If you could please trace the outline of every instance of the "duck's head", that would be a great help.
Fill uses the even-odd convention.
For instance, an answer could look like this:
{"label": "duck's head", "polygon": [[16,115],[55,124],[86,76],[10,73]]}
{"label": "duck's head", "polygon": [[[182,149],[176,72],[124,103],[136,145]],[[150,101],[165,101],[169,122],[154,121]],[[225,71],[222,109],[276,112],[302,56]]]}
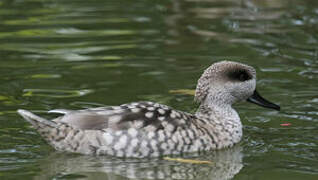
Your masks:
{"label": "duck's head", "polygon": [[280,110],[279,106],[268,101],[261,97],[256,90],[256,72],[254,68],[250,66],[240,63],[229,61],[222,61],[213,64],[208,68],[204,72],[198,81],[198,82],[195,94],[195,100],[202,104],[209,106],[218,105],[231,105],[234,103],[247,100],[248,101],[267,108],[271,108],[276,110]]}

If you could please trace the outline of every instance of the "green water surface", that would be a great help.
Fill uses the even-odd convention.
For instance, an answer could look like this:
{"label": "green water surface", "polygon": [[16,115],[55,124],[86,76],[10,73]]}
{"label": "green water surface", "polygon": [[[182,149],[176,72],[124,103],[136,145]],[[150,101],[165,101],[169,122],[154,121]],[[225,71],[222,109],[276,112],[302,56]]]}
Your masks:
{"label": "green water surface", "polygon": [[[318,180],[318,0],[176,0],[172,1],[144,0],[0,0],[0,179],[109,179],[113,180],[132,179],[194,179],[276,180]],[[97,157],[55,152],[15,111],[20,108],[31,110],[46,117],[53,117],[44,113],[48,110],[58,108],[78,109],[106,105],[118,105],[124,103],[143,100],[156,101],[184,111],[195,112],[197,104],[193,103],[193,96],[173,91],[182,89],[191,90],[195,89],[197,80],[204,69],[213,63],[222,60],[231,60],[246,63],[256,68],[258,75],[257,89],[263,96],[280,105],[282,110],[278,112],[245,103],[235,104],[244,125],[244,137],[241,143],[231,149],[198,155],[183,155],[187,158],[212,161],[212,164],[194,164],[168,161],[161,159],[124,159],[108,157]]]}

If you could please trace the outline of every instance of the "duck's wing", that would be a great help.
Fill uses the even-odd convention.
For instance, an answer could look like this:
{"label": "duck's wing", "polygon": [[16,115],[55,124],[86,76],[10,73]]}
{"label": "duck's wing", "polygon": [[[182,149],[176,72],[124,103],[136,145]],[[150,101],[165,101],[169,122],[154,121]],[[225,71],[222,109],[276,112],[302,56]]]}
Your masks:
{"label": "duck's wing", "polygon": [[56,122],[60,122],[68,124],[73,127],[81,129],[107,129],[120,130],[132,128],[140,129],[144,129],[148,131],[155,131],[161,129],[167,128],[171,131],[175,131],[178,127],[184,127],[189,125],[193,115],[180,111],[174,110],[168,106],[156,103],[150,102],[136,102],[117,106],[101,107],[76,111],[64,110],[54,110],[50,112],[66,114],[54,120]]}

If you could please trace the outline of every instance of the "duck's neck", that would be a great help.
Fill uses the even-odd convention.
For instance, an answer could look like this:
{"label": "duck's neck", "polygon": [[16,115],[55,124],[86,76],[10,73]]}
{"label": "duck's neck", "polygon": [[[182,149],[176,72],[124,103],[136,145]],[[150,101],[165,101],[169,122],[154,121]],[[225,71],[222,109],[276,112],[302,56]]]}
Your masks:
{"label": "duck's neck", "polygon": [[232,108],[231,104],[224,103],[220,103],[214,102],[212,104],[210,100],[210,103],[202,102],[196,113],[196,116],[201,117],[203,117],[212,121],[216,120],[220,120],[220,121],[225,123],[229,122],[241,125],[240,117],[239,116],[235,109]]}
{"label": "duck's neck", "polygon": [[205,104],[201,104],[198,110],[195,114],[197,118],[202,119],[210,123],[205,128],[209,130],[214,135],[212,135],[214,139],[218,142],[217,148],[222,148],[231,146],[234,144],[238,143],[240,141],[243,134],[242,130],[242,126],[238,113],[233,109],[231,105],[217,104],[209,105]]}

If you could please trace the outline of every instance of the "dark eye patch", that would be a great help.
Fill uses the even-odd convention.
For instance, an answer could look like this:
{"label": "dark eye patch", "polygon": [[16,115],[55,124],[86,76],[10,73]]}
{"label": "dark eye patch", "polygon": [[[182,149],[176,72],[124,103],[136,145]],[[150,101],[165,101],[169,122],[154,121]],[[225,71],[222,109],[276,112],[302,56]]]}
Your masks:
{"label": "dark eye patch", "polygon": [[234,69],[228,72],[227,73],[227,77],[228,75],[229,79],[239,81],[243,81],[241,82],[252,79],[252,76],[247,70],[243,69]]}

